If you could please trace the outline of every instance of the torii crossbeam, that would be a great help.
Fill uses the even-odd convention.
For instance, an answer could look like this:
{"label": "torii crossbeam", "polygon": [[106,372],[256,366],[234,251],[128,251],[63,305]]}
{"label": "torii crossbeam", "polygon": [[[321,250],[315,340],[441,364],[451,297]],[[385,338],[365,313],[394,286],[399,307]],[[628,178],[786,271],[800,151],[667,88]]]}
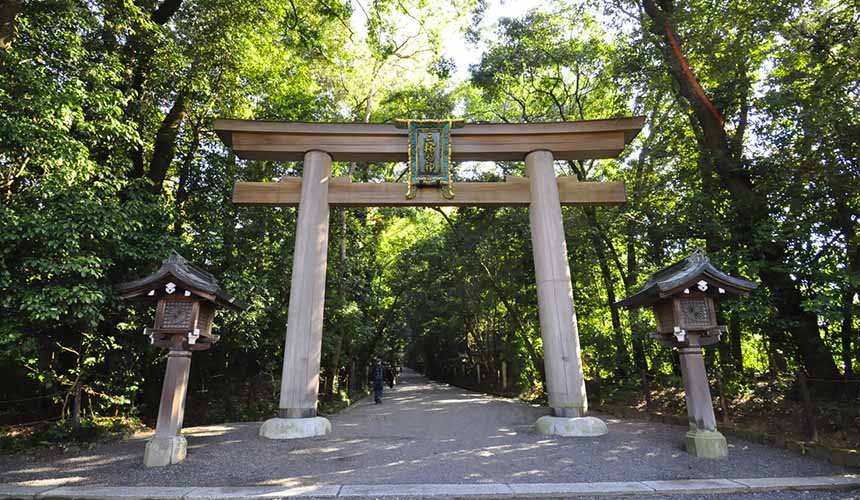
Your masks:
{"label": "torii crossbeam", "polygon": [[555,417],[543,417],[536,423],[539,431],[550,434],[573,435],[598,435],[606,432],[606,425],[597,419],[585,416],[587,403],[562,216],[560,205],[617,205],[626,202],[623,182],[578,182],[572,177],[555,177],[552,161],[612,158],[620,154],[645,123],[643,117],[556,123],[468,124],[450,131],[451,161],[525,161],[527,178],[508,177],[505,182],[453,182],[454,198],[446,199],[438,189],[418,189],[415,198],[406,198],[407,185],[398,183],[353,183],[347,178],[331,178],[331,161],[407,161],[409,132],[392,124],[326,123],[305,123],[216,119],[215,129],[221,139],[242,159],[304,161],[302,178],[286,178],[278,182],[237,182],[232,201],[238,205],[299,206],[279,415],[263,424],[260,435],[275,439],[321,435],[330,431],[330,423],[316,414],[321,349],[330,206],[528,206],[533,244],[541,334],[543,343],[549,403]]}

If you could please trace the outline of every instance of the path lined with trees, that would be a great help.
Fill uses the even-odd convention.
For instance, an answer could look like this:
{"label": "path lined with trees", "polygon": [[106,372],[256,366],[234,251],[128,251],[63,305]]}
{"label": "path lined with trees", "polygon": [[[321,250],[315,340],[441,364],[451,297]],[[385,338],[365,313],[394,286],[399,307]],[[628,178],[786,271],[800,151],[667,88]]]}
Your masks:
{"label": "path lined with trees", "polygon": [[[603,397],[637,405],[646,381],[658,406],[680,408],[674,359],[648,339],[650,315],[618,310],[614,301],[632,292],[650,272],[701,246],[719,266],[764,284],[753,298],[722,308],[729,336],[707,360],[718,369],[731,418],[763,419],[785,433],[801,429],[795,377],[802,370],[812,387],[820,436],[836,445],[857,447],[858,405],[858,289],[860,285],[860,106],[857,99],[860,13],[853,2],[777,1],[724,3],[614,0],[597,13],[585,2],[559,2],[489,27],[481,22],[488,5],[484,0],[379,0],[356,8],[341,0],[43,2],[6,0],[0,3],[0,371],[0,423],[7,425],[36,422],[56,440],[123,423],[103,417],[139,417],[150,423],[155,415],[164,361],[140,333],[152,313],[119,302],[111,285],[151,272],[173,247],[222,278],[225,286],[254,305],[251,313],[218,318],[219,345],[192,367],[187,416],[189,424],[266,418],[275,411],[283,350],[296,213],[293,209],[237,208],[228,201],[236,180],[272,180],[299,172],[302,165],[239,161],[224,150],[210,128],[215,117],[318,121],[386,122],[396,118],[461,116],[469,122],[560,121],[644,114],[648,127],[618,161],[557,163],[558,170],[583,180],[624,180],[630,200],[626,207],[563,209],[586,374]],[[366,384],[366,367],[374,355],[404,359],[433,376],[501,393],[541,398],[543,366],[526,210],[512,209],[334,209],[322,357],[325,405],[336,405]],[[482,58],[460,82],[441,41],[452,33],[484,42]],[[402,178],[403,164],[335,163],[334,172],[364,182]],[[505,175],[523,175],[521,162],[486,166],[462,165],[457,180],[499,180]],[[32,429],[4,426],[5,437]]]}

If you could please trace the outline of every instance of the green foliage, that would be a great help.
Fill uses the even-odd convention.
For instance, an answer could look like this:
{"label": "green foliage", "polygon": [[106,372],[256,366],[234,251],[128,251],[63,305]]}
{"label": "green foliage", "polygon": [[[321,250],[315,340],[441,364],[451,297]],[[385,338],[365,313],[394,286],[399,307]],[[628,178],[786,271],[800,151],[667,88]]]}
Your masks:
{"label": "green foliage", "polygon": [[39,426],[20,429],[14,427],[6,428],[0,428],[0,454],[13,453],[24,451],[39,447],[49,447],[67,449],[90,447],[99,442],[128,437],[141,430],[145,429],[138,420],[126,417],[99,417],[82,420],[81,425],[77,427],[72,426],[70,422],[52,422]]}
{"label": "green foliage", "polygon": [[[218,276],[225,286],[253,305],[249,312],[220,314],[215,325],[222,339],[214,349],[194,358],[188,400],[187,423],[267,418],[275,411],[283,358],[296,210],[236,207],[229,202],[236,180],[265,181],[302,174],[301,164],[238,160],[213,133],[212,120],[219,117],[314,121],[387,122],[396,118],[463,117],[471,121],[563,121],[644,115],[647,126],[618,160],[557,162],[557,173],[588,181],[625,181],[629,198],[626,207],[564,208],[569,258],[587,378],[602,381],[602,395],[635,390],[639,373],[645,371],[675,386],[673,355],[648,341],[651,313],[618,311],[613,302],[632,292],[652,271],[701,246],[726,269],[754,279],[782,275],[801,298],[801,312],[818,319],[804,338],[822,337],[826,358],[840,358],[846,378],[857,372],[857,291],[860,285],[858,120],[857,9],[845,2],[679,2],[668,12],[691,70],[724,118],[727,146],[760,205],[754,218],[718,170],[704,131],[669,72],[663,36],[633,0],[608,2],[600,16],[589,2],[551,2],[520,17],[499,19],[468,82],[454,81],[453,60],[442,49],[447,36],[465,36],[477,42],[489,2],[464,0],[346,2],[326,0],[264,1],[184,0],[175,12],[155,14],[160,2],[26,2],[9,49],[0,49],[0,375],[16,382],[0,388],[0,401],[18,401],[0,412],[3,423],[63,419],[20,443],[62,440],[103,426],[97,415],[138,415],[149,424],[156,413],[164,363],[139,332],[152,321],[153,310],[117,301],[113,284],[149,273],[173,248]],[[467,386],[543,401],[543,362],[527,211],[521,208],[430,210],[377,208],[332,210],[321,377],[321,410],[334,411],[363,392],[372,356],[419,366],[432,376]],[[746,300],[723,303],[722,314],[731,332],[714,357],[733,395],[761,392],[760,381],[807,367],[798,317],[782,314],[782,296],[766,288]],[[335,163],[333,173],[364,182],[398,181],[404,165],[385,163]],[[524,175],[522,162],[501,162],[497,166],[460,164],[458,181],[500,180],[504,175]],[[82,430],[69,430],[71,415],[84,415]]]}

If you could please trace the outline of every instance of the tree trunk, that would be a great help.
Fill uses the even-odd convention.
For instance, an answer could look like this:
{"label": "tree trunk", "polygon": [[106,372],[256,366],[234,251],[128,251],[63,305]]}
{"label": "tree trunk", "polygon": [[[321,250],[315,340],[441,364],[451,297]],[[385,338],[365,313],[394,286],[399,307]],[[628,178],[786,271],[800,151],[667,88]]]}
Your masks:
{"label": "tree trunk", "polygon": [[178,10],[182,4],[182,0],[164,0],[152,14],[150,20],[159,25],[164,25]]}
{"label": "tree trunk", "polygon": [[742,349],[742,340],[740,328],[740,315],[737,310],[733,310],[730,314],[729,323],[729,332],[728,332],[732,355],[732,360],[734,364],[734,371],[738,374],[742,374],[744,369],[744,363]]}
{"label": "tree trunk", "polygon": [[73,398],[71,416],[72,427],[76,429],[80,428],[81,421],[82,385],[80,378],[78,378],[75,383],[73,390]]}
{"label": "tree trunk", "polygon": [[170,165],[175,155],[176,141],[180,127],[186,113],[186,92],[180,89],[171,108],[165,117],[156,135],[153,153],[149,168],[148,176],[152,183],[152,189],[155,194],[161,193],[166,175]]}
{"label": "tree trunk", "polygon": [[[343,303],[345,303],[345,278],[347,271],[347,209],[341,207],[340,214],[339,270],[338,293]],[[330,397],[334,397],[334,390],[336,374],[339,373],[339,366],[344,338],[347,333],[340,327],[335,343],[335,352],[330,367],[332,375],[330,383],[325,393]],[[356,162],[351,162],[347,175],[350,181],[357,167]]]}
{"label": "tree trunk", "polygon": [[[625,343],[618,308],[616,304],[616,297],[614,281],[611,274],[609,257],[606,253],[611,252],[615,259],[620,274],[624,275],[621,265],[611,241],[605,239],[596,214],[596,207],[586,205],[583,209],[589,227],[588,236],[591,241],[597,255],[602,279],[607,295],[607,300],[610,311],[611,320],[613,327],[613,339],[615,346],[615,366],[613,372],[616,377],[622,378],[629,372],[628,368],[630,364],[629,352]],[[584,162],[580,161],[568,161],[569,166],[579,181],[586,181],[587,177]]]}
{"label": "tree trunk", "polygon": [[630,358],[623,334],[618,308],[616,304],[616,295],[614,285],[603,239],[599,233],[601,229],[597,219],[595,206],[582,207],[590,227],[588,234],[597,255],[603,283],[606,290],[608,306],[609,306],[613,331],[613,338],[615,346],[615,365],[613,372],[618,379],[622,378],[629,372]]}
{"label": "tree trunk", "polygon": [[671,0],[660,0],[661,8],[652,0],[641,0],[645,11],[654,24],[653,32],[663,38],[662,49],[669,64],[669,70],[679,85],[676,90],[690,106],[701,131],[700,147],[702,154],[707,156],[723,186],[730,193],[733,221],[732,232],[735,244],[747,244],[753,254],[764,263],[760,272],[761,281],[770,292],[777,311],[777,320],[788,325],[788,330],[806,369],[812,378],[833,379],[838,377],[839,373],[831,352],[821,338],[816,314],[803,310],[803,297],[797,284],[784,268],[788,251],[783,241],[760,243],[754,240],[757,228],[767,221],[767,199],[755,192],[751,178],[742,166],[740,157],[734,154],[729,142],[722,117],[705,94],[689,67],[678,39],[668,19],[671,8]]}
{"label": "tree trunk", "polygon": [[853,303],[856,292],[852,290],[843,291],[842,298],[842,325],[840,339],[841,339],[842,357],[845,378],[850,380],[854,378],[853,363],[853,355],[852,342],[855,335],[855,330],[853,324],[854,320],[853,307]]}
{"label": "tree trunk", "polygon": [[184,154],[184,158],[180,167],[179,177],[179,181],[176,194],[175,206],[176,210],[176,216],[174,220],[174,234],[178,236],[183,233],[182,223],[184,219],[184,206],[190,195],[189,190],[189,186],[193,161],[200,145],[200,127],[195,125],[192,132],[193,139],[191,144],[188,149]]}
{"label": "tree trunk", "polygon": [[[128,59],[128,78],[129,85],[125,92],[129,98],[125,111],[125,115],[135,122],[137,130],[142,131],[146,128],[143,109],[143,98],[146,81],[152,69],[152,60],[156,50],[149,33],[150,27],[141,23],[134,23],[132,33],[128,38],[123,51],[124,57]],[[156,26],[162,26],[168,22],[181,6],[182,0],[164,0],[150,15],[150,19]],[[140,178],[146,175],[143,145],[137,145],[129,152],[132,163],[131,178]],[[162,189],[159,183],[154,189],[158,194]]]}
{"label": "tree trunk", "polygon": [[[640,209],[643,200],[646,169],[646,161],[650,156],[653,142],[661,128],[662,120],[666,115],[668,108],[661,113],[662,97],[656,103],[648,118],[650,133],[644,140],[637,159],[634,174],[633,185],[628,208],[633,211]],[[633,294],[638,283],[640,274],[636,243],[639,235],[633,216],[627,216],[625,225],[626,251],[626,261],[623,270],[619,268],[619,272],[622,276],[625,292],[628,296]],[[636,369],[643,376],[643,383],[647,386],[648,363],[645,349],[647,336],[646,327],[642,318],[642,310],[638,308],[629,309],[628,317],[631,330],[631,340],[633,351],[633,358]]]}
{"label": "tree trunk", "polygon": [[847,265],[845,280],[842,291],[842,326],[840,336],[842,351],[842,359],[844,367],[844,376],[848,379],[853,379],[855,375],[853,370],[854,350],[851,344],[856,340],[857,332],[854,326],[855,315],[854,298],[860,289],[860,235],[858,235],[853,217],[845,203],[840,203],[838,208],[841,221],[842,231],[846,241]]}
{"label": "tree trunk", "polygon": [[[648,369],[648,364],[645,347],[645,342],[646,336],[644,323],[642,319],[642,311],[638,308],[630,309],[628,315],[631,332],[631,338],[633,350],[633,358],[637,371],[641,373],[647,373]],[[635,228],[632,220],[628,220],[627,227],[627,259],[626,266],[627,270],[624,281],[625,291],[628,296],[634,293],[637,282],[639,278],[639,271],[638,260],[636,256],[635,239]]]}
{"label": "tree trunk", "polygon": [[0,51],[8,51],[11,47],[16,36],[16,18],[23,9],[23,0],[0,0]]}

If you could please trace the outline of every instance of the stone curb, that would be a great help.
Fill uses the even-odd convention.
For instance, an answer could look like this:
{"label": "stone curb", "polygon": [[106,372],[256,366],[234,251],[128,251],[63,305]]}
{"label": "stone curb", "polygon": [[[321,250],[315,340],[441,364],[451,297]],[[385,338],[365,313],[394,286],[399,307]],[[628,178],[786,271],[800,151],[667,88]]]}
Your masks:
{"label": "stone curb", "polygon": [[682,494],[750,493],[769,491],[798,490],[827,490],[860,489],[860,473],[832,476],[729,479],[709,479],[576,483],[506,483],[447,484],[316,485],[299,487],[153,487],[91,486],[32,487],[0,483],[0,499],[41,500],[271,500],[297,498],[406,498],[414,499],[465,498],[566,498],[586,496],[660,496]]}

